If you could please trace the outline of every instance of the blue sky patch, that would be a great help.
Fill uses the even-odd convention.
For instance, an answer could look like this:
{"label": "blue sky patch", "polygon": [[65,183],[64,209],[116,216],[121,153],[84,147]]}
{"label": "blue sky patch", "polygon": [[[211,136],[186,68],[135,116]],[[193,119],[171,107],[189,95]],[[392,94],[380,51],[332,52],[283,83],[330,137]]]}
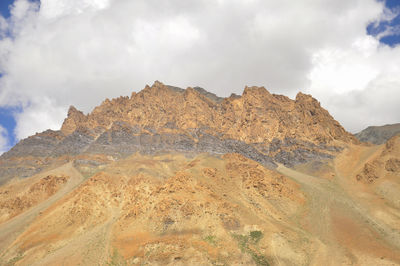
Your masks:
{"label": "blue sky patch", "polygon": [[369,24],[367,28],[367,34],[374,36],[378,36],[383,33],[387,30],[391,29],[391,33],[386,34],[378,39],[379,41],[392,47],[393,47],[400,43],[400,0],[386,0],[385,3],[386,7],[390,8],[393,12],[399,14],[395,18],[390,21],[381,22],[377,25],[374,23]]}
{"label": "blue sky patch", "polygon": [[17,108],[10,108],[0,107],[0,125],[7,130],[9,140],[8,141],[10,146],[12,146],[16,144],[16,139],[14,134],[14,130],[16,125],[16,122],[14,118],[15,113],[18,113],[20,110]]}
{"label": "blue sky patch", "polygon": [[9,6],[15,1],[11,0],[1,0],[0,3],[0,12],[3,17],[8,18],[10,15],[10,13]]}

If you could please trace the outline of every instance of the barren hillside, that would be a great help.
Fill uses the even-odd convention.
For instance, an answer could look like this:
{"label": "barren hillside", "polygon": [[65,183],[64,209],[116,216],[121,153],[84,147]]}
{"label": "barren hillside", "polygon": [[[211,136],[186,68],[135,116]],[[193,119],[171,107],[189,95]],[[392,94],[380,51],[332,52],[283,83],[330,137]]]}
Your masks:
{"label": "barren hillside", "polygon": [[336,121],[310,96],[299,93],[295,100],[279,95],[270,94],[266,89],[257,87],[246,88],[242,95],[220,98],[200,88],[179,89],[156,82],[153,86],[127,97],[107,100],[87,115],[71,107],[60,131],[45,131],[23,140],[0,158],[0,243],[0,265],[400,265],[400,153],[399,136],[379,146],[361,144]]}

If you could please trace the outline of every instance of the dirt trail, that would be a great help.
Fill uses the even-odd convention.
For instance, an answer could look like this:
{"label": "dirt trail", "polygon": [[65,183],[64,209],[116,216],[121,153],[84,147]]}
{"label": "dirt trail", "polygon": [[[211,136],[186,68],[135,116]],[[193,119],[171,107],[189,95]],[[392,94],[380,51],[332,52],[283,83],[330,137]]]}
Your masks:
{"label": "dirt trail", "polygon": [[[295,170],[287,168],[282,165],[278,165],[277,171],[286,176],[293,179],[302,185],[302,189],[307,196],[308,204],[306,219],[307,230],[322,244],[330,246],[335,246],[336,244],[333,240],[330,222],[330,208],[336,197],[335,192],[329,180],[316,177],[295,171]],[[332,250],[328,251],[333,255],[332,258],[336,258],[341,257],[336,254],[332,254]],[[340,261],[332,261],[332,265],[338,264]],[[319,249],[323,249],[322,245]]]}
{"label": "dirt trail", "polygon": [[[370,213],[368,209],[363,206],[358,202],[344,189],[333,180],[329,180],[308,175],[280,165],[277,169],[280,173],[295,180],[301,184],[303,190],[306,194],[308,199],[308,206],[306,222],[310,225],[308,229],[313,236],[329,247],[329,253],[332,258],[343,258],[332,262],[332,265],[339,264],[347,264],[358,263],[361,261],[345,247],[338,239],[338,234],[350,235],[355,239],[367,238],[370,242],[383,243],[391,250],[400,250],[400,231],[389,227],[384,223],[375,219]],[[342,232],[350,229],[350,225],[345,224],[343,228],[337,228],[337,224],[341,225],[343,219],[357,225],[356,228],[361,227],[360,232]],[[390,259],[400,262],[400,256],[395,256]],[[336,171],[336,176],[341,174]],[[392,253],[384,251],[385,254]],[[369,244],[374,247],[374,243]],[[366,251],[370,248],[366,247]]]}
{"label": "dirt trail", "polygon": [[85,178],[73,167],[73,163],[71,162],[56,169],[40,174],[41,175],[58,174],[62,173],[70,176],[70,178],[65,186],[52,196],[46,200],[6,222],[0,225],[0,257],[3,255],[6,249],[24,230],[27,226],[31,224],[34,219],[43,211],[49,207],[80,184]]}

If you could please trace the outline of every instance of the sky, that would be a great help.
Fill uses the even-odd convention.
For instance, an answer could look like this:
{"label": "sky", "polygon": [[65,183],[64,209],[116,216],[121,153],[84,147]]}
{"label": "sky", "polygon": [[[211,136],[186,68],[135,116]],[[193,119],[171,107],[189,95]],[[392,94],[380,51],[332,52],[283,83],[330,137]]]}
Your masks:
{"label": "sky", "polygon": [[299,91],[313,95],[349,132],[357,132],[368,126],[400,122],[400,0],[306,0],[302,1],[282,0],[167,0],[163,1],[151,0],[0,0],[0,153],[6,151],[21,139],[47,129],[59,129],[71,104],[87,113],[106,98],[112,98],[138,91],[157,80],[167,84],[181,87],[200,86],[220,96],[228,96],[232,93],[241,94],[246,85],[265,86],[269,91],[294,98]]}

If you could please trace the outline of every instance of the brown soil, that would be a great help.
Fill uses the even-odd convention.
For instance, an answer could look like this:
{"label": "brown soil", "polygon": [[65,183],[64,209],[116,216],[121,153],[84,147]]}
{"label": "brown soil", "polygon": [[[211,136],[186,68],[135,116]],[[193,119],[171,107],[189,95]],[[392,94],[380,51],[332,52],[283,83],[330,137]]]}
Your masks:
{"label": "brown soil", "polygon": [[[0,239],[4,244],[0,249],[1,264],[32,265],[139,265],[143,264],[160,265],[239,265],[274,265],[395,265],[400,264],[399,209],[395,204],[397,187],[387,186],[387,182],[394,182],[394,176],[379,177],[372,183],[357,181],[356,175],[365,165],[382,153],[382,147],[351,146],[333,161],[328,160],[319,164],[308,163],[295,169],[290,169],[280,165],[276,171],[269,170],[257,163],[238,154],[227,154],[220,157],[203,154],[192,158],[177,154],[154,156],[135,155],[110,164],[85,180],[71,164],[33,178],[34,182],[26,191],[25,197],[32,186],[42,193],[50,191],[53,195],[4,223],[0,225]],[[18,187],[25,180],[6,185]],[[382,199],[383,189],[390,192]],[[388,158],[399,158],[390,153]],[[63,183],[63,176],[70,177]]]}

